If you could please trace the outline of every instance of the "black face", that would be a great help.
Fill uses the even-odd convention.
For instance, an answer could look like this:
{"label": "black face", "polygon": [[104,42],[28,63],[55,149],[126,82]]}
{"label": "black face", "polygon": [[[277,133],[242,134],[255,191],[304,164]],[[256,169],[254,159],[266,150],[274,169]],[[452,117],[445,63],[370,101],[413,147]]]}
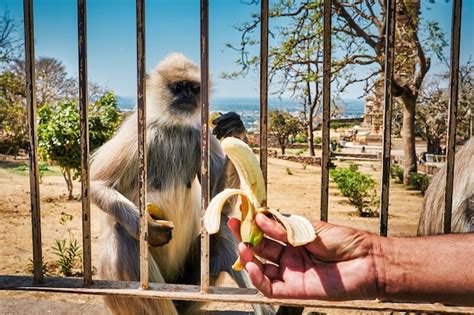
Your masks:
{"label": "black face", "polygon": [[171,104],[171,108],[177,110],[181,112],[192,112],[197,109],[199,97],[200,89],[200,83],[193,81],[178,81],[169,84],[168,87],[174,98]]}

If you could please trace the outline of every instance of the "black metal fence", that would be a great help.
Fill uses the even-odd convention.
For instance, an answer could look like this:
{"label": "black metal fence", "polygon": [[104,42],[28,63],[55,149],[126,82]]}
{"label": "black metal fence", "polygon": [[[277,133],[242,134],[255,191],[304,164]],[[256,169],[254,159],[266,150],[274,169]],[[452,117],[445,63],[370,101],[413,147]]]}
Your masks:
{"label": "black metal fence", "polygon": [[[474,308],[445,306],[437,304],[386,303],[377,301],[332,302],[282,299],[269,299],[257,293],[254,289],[209,287],[209,237],[201,222],[201,286],[149,283],[148,276],[148,246],[146,236],[148,228],[145,217],[147,164],[146,149],[146,105],[145,81],[146,69],[145,46],[145,0],[136,0],[138,149],[140,230],[140,282],[92,280],[90,206],[88,113],[87,42],[87,23],[86,0],[77,0],[78,15],[79,87],[82,165],[81,181],[82,195],[83,259],[83,279],[43,277],[42,262],[38,150],[36,119],[33,0],[24,0],[24,21],[27,97],[30,147],[30,164],[31,208],[33,247],[33,277],[0,276],[0,289],[127,296],[135,296],[164,299],[246,303],[268,303],[281,305],[347,309],[470,313],[474,313]],[[396,11],[396,0],[386,0],[386,30],[385,43],[384,90],[383,143],[381,187],[380,234],[386,236],[388,229],[391,132],[394,50]],[[451,228],[456,120],[457,112],[461,17],[462,0],[452,0],[453,4],[450,80],[449,123],[447,139],[447,172],[445,202],[444,231],[449,234]],[[209,201],[209,101],[208,87],[209,77],[209,11],[209,0],[200,0],[201,42],[201,175],[202,182],[201,209],[203,215]],[[331,71],[331,28],[332,0],[324,0],[323,113],[322,136],[321,220],[328,221],[329,153],[329,135],[331,89],[330,83]],[[260,161],[265,180],[267,183],[267,161],[268,65],[269,5],[268,0],[260,0],[261,7],[260,62]]]}

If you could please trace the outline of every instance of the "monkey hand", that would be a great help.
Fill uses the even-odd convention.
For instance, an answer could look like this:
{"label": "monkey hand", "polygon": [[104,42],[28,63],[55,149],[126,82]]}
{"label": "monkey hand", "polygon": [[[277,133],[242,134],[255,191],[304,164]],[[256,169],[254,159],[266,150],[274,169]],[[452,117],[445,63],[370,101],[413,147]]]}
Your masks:
{"label": "monkey hand", "polygon": [[148,242],[150,246],[155,247],[161,246],[165,245],[171,241],[172,237],[172,231],[174,227],[173,223],[171,221],[161,220],[155,220],[148,215]]}
{"label": "monkey hand", "polygon": [[237,113],[233,112],[229,112],[225,114],[221,115],[211,121],[214,126],[213,133],[220,141],[223,138],[232,137],[230,136],[240,138],[245,137],[245,127],[240,117]]}

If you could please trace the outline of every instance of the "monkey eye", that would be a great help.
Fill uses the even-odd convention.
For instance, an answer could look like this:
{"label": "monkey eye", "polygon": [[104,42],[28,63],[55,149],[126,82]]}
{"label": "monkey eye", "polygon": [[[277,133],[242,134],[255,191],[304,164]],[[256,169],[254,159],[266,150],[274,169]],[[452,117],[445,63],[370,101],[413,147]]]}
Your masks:
{"label": "monkey eye", "polygon": [[198,94],[200,93],[200,84],[198,82],[194,82],[190,84],[190,88],[192,93],[197,95]]}

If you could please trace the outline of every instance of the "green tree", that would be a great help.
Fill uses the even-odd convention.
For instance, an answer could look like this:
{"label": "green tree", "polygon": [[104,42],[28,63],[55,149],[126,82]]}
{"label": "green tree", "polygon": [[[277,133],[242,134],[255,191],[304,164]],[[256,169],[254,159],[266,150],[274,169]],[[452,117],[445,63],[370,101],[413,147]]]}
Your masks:
{"label": "green tree", "polygon": [[289,113],[285,111],[277,110],[273,110],[269,112],[269,132],[277,138],[283,155],[285,154],[285,150],[288,139],[290,135],[294,135],[298,134],[301,130],[301,125],[300,121]]}
{"label": "green tree", "polygon": [[[38,129],[40,153],[43,158],[52,162],[60,166],[67,186],[69,200],[73,198],[73,180],[80,175],[81,163],[80,136],[80,123],[78,106],[76,102],[71,100],[60,102],[50,106],[46,105],[40,108]],[[109,92],[98,99],[95,103],[91,104],[89,114],[90,150],[93,151],[99,147],[110,138],[120,122],[116,97],[113,93]]]}
{"label": "green tree", "polygon": [[24,103],[25,97],[25,89],[24,84],[19,77],[8,71],[0,72],[0,153],[12,155],[17,155],[22,149],[25,150],[28,148],[28,136],[26,107]]}

